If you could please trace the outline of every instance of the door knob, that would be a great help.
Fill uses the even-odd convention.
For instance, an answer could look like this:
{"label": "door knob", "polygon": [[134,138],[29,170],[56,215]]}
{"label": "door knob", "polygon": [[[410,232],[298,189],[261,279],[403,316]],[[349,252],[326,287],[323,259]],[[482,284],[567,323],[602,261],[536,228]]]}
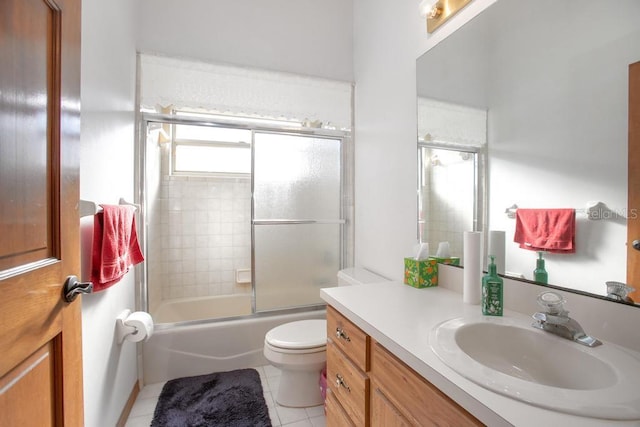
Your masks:
{"label": "door knob", "polygon": [[70,302],[74,301],[78,294],[87,294],[93,291],[93,282],[80,282],[76,276],[71,275],[66,278],[63,288],[63,298],[66,302]]}
{"label": "door knob", "polygon": [[640,250],[640,239],[637,239],[632,242],[632,247],[637,250]]}

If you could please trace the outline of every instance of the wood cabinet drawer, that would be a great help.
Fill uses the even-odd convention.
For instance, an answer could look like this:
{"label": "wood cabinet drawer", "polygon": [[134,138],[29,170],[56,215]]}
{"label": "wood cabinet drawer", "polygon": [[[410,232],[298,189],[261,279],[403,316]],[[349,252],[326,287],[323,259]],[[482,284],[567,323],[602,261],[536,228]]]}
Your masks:
{"label": "wood cabinet drawer", "polygon": [[340,427],[345,426],[352,427],[356,427],[340,404],[337,400],[334,394],[333,394],[330,389],[327,391],[327,395],[325,403],[326,411],[326,425]]}
{"label": "wood cabinet drawer", "polygon": [[[375,388],[382,390],[384,395],[412,424],[419,425],[460,426],[479,426],[483,424],[455,402],[377,343],[372,343],[371,375]],[[373,419],[372,425],[380,425]]]}
{"label": "wood cabinet drawer", "polygon": [[369,336],[347,319],[331,306],[327,306],[327,337],[339,347],[353,362],[361,371],[366,372],[369,370]]}
{"label": "wood cabinet drawer", "polygon": [[368,376],[355,366],[337,346],[331,341],[327,346],[327,383],[330,390],[341,404],[343,408],[355,425],[360,426],[367,426],[369,415],[369,380]]}

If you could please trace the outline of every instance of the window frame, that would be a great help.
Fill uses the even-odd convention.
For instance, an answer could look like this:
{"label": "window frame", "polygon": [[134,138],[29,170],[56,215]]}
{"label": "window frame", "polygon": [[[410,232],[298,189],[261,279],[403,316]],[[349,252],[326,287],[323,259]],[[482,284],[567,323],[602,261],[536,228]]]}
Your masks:
{"label": "window frame", "polygon": [[[171,124],[170,155],[169,175],[174,176],[214,177],[225,178],[251,178],[251,158],[249,157],[248,172],[211,171],[183,170],[176,170],[177,158],[176,159],[178,146],[201,147],[225,147],[241,149],[248,149],[251,154],[251,146],[253,138],[251,134],[251,130],[239,125],[212,126],[208,120],[206,124],[202,123],[175,123]],[[249,142],[237,142],[209,140],[180,139],[176,138],[176,126],[201,126],[245,130],[249,133]]]}

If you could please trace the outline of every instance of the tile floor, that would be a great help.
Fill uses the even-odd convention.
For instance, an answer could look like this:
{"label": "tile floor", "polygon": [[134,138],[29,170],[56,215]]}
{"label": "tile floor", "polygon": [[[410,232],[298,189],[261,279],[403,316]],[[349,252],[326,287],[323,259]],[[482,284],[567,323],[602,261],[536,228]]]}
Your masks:
{"label": "tile floor", "polygon": [[[275,395],[280,379],[280,371],[272,366],[267,365],[255,368],[260,375],[265,398],[269,411],[273,427],[285,426],[290,427],[325,427],[325,419],[323,405],[309,408],[291,408],[283,407],[275,403]],[[152,419],[156,404],[164,383],[159,383],[145,386],[140,392],[132,409],[125,427],[149,427]]]}

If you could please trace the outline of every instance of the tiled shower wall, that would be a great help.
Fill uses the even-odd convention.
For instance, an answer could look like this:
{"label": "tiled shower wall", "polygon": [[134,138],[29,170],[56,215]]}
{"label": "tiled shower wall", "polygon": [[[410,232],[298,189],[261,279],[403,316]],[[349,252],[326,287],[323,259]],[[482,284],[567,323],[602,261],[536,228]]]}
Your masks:
{"label": "tiled shower wall", "polygon": [[150,206],[153,211],[149,218],[149,300],[153,311],[162,300],[190,297],[211,296],[251,292],[251,284],[236,284],[236,269],[250,269],[251,253],[251,194],[249,178],[228,178],[173,176],[163,176],[159,184],[157,201]]}
{"label": "tiled shower wall", "polygon": [[428,218],[426,222],[427,234],[431,252],[435,254],[440,242],[448,241],[450,245],[451,256],[463,257],[463,231],[473,231],[474,174],[473,161],[466,161],[443,166],[439,165],[431,168],[431,175],[426,193]]}

